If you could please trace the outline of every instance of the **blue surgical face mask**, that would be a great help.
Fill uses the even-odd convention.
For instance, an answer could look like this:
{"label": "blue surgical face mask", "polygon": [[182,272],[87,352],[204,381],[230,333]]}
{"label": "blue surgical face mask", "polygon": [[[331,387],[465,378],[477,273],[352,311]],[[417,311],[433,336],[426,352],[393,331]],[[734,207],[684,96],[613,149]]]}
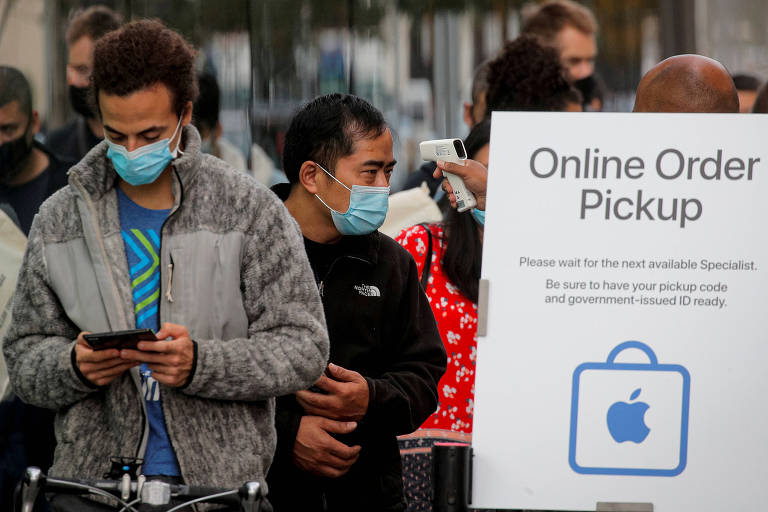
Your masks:
{"label": "blue surgical face mask", "polygon": [[485,211],[483,210],[479,210],[476,208],[471,209],[471,214],[474,219],[480,226],[484,226],[485,218]]}
{"label": "blue surgical face mask", "polygon": [[174,138],[180,127],[181,119],[180,117],[177,126],[171,137],[141,147],[129,152],[124,146],[114,143],[105,137],[108,145],[107,157],[110,158],[117,173],[126,182],[134,186],[142,185],[154,182],[179,152],[180,139],[172,153],[170,149],[170,141]]}
{"label": "blue surgical face mask", "polygon": [[319,168],[345,188],[350,191],[350,200],[348,210],[344,213],[339,212],[330,207],[316,194],[314,195],[330,210],[333,222],[337,230],[343,235],[365,235],[377,230],[384,222],[388,209],[389,187],[378,187],[353,185],[351,189],[345,185],[320,165],[316,164]]}

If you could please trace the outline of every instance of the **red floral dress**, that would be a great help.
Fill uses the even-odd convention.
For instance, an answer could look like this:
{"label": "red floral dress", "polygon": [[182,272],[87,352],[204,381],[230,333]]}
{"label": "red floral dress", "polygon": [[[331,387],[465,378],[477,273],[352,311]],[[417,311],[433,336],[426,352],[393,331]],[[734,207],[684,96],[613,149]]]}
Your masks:
{"label": "red floral dress", "polygon": [[[438,408],[415,433],[398,437],[403,468],[403,483],[408,504],[407,512],[432,512],[431,496],[433,495],[431,449],[436,442],[457,442],[470,443],[473,421],[477,318],[477,305],[464,296],[447,278],[441,264],[445,248],[443,227],[436,223],[428,227],[432,237],[432,258],[426,293],[447,353],[447,371],[438,383]],[[421,278],[427,255],[429,239],[427,228],[417,225],[402,231],[396,239],[414,258]]]}
{"label": "red floral dress", "polygon": [[[438,429],[457,433],[472,434],[477,337],[477,305],[461,293],[458,288],[451,283],[443,271],[441,260],[445,250],[443,226],[433,223],[429,228],[432,235],[432,244],[433,248],[431,266],[426,293],[431,306],[448,356],[447,369],[438,386],[438,408],[424,423],[420,429]],[[428,235],[425,226],[417,225],[404,230],[395,238],[415,259],[421,277],[428,249]]]}

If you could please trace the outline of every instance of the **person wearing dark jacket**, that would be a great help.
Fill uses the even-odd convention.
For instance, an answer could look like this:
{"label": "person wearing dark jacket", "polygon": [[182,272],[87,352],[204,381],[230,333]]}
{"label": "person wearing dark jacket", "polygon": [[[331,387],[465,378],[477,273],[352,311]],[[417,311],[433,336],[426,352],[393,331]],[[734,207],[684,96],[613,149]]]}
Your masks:
{"label": "person wearing dark jacket", "polygon": [[446,356],[428,301],[420,286],[414,259],[390,238],[376,231],[386,216],[390,176],[394,166],[392,136],[380,112],[359,97],[331,93],[311,101],[295,116],[286,135],[283,166],[290,183],[273,187],[303,231],[306,251],[322,298],[331,346],[329,367],[312,388],[278,398],[276,417],[278,446],[268,477],[270,499],[276,511],[400,511],[406,508],[397,435],[413,432],[437,407],[437,383],[446,369]]}
{"label": "person wearing dark jacket", "polygon": [[[62,161],[34,138],[40,127],[39,112],[34,108],[30,84],[24,75],[16,68],[0,65],[0,165],[0,207],[17,226],[24,236],[28,235],[33,219],[44,201],[67,183],[67,172],[72,162]],[[0,510],[11,510],[13,488],[27,466],[31,465],[47,468],[51,463],[56,442],[54,434],[54,414],[50,410],[24,403],[11,392],[6,397],[0,388]],[[16,276],[17,267],[11,276],[2,275],[2,279]],[[4,248],[3,254],[6,258],[12,253]],[[3,239],[4,245],[12,241]]]}
{"label": "person wearing dark jacket", "polygon": [[67,57],[66,78],[70,103],[75,115],[68,123],[49,134],[46,142],[53,152],[63,159],[78,162],[95,146],[103,139],[103,128],[100,117],[88,97],[90,77],[93,70],[94,50],[96,42],[106,34],[118,28],[122,23],[122,18],[118,13],[103,5],[96,5],[83,9],[79,9],[71,14],[65,37],[67,45]]}

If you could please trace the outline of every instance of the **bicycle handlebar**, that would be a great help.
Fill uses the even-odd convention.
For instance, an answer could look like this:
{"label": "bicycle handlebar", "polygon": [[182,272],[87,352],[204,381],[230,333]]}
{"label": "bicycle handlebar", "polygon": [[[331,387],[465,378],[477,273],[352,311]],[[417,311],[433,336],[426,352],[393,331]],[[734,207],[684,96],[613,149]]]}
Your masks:
{"label": "bicycle handlebar", "polygon": [[135,481],[125,474],[122,480],[84,480],[47,477],[36,467],[28,468],[22,481],[21,504],[20,512],[31,512],[36,498],[41,490],[52,493],[81,495],[88,494],[96,494],[109,497],[115,500],[124,511],[135,511],[134,505],[141,503],[156,505],[170,505],[171,499],[183,503],[168,509],[168,512],[179,510],[191,504],[200,502],[220,504],[232,507],[239,507],[246,512],[272,512],[268,501],[264,499],[263,489],[259,483],[254,481],[247,482],[240,487],[232,489],[192,486],[184,484],[171,484],[156,480],[147,482],[141,474]]}

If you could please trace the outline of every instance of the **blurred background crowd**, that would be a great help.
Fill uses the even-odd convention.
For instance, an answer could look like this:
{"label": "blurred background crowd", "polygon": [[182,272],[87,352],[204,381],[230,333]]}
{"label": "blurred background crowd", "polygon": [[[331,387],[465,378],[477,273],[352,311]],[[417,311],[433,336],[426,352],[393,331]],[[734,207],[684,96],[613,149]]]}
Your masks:
{"label": "blurred background crowd", "polygon": [[[517,36],[528,12],[537,5],[529,0],[229,0],[218,2],[199,0],[114,0],[97,2],[85,0],[0,0],[0,62],[19,69],[29,78],[42,125],[40,139],[74,119],[68,86],[79,81],[68,68],[67,26],[74,11],[97,4],[107,5],[126,20],[154,16],[184,34],[199,49],[198,66],[212,84],[195,110],[199,113],[208,107],[210,130],[221,133],[219,152],[227,152],[266,185],[280,180],[279,166],[283,137],[293,113],[306,101],[324,92],[347,92],[366,98],[382,111],[395,132],[398,165],[392,180],[393,192],[403,187],[409,173],[419,168],[418,142],[425,139],[466,136],[468,129],[462,118],[464,103],[471,102],[471,83],[476,66],[498,53],[504,42]],[[763,22],[768,16],[768,3],[760,0],[587,0],[581,3],[593,11],[599,25],[594,81],[590,86],[599,101],[586,105],[586,110],[631,111],[636,86],[644,73],[666,56],[683,53],[700,53],[721,61],[737,78],[737,87],[756,89],[768,74],[768,30]]]}

